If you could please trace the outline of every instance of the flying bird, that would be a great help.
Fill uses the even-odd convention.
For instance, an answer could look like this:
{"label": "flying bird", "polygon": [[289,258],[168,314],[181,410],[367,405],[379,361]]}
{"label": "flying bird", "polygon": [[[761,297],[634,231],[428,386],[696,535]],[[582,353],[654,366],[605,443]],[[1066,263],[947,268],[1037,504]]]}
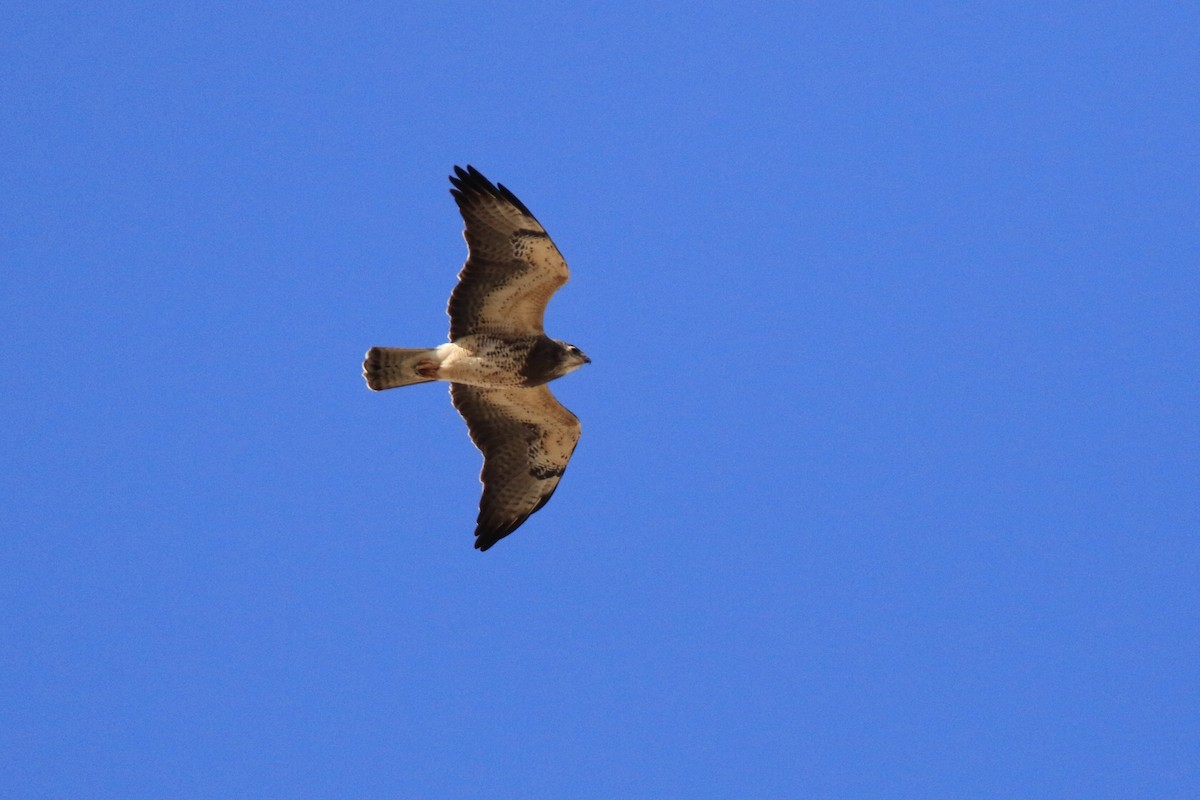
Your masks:
{"label": "flying bird", "polygon": [[578,418],[555,399],[546,384],[591,361],[577,346],[546,336],[543,326],[544,313],[552,294],[569,279],[568,266],[548,234],[526,206],[502,184],[493,184],[469,164],[465,170],[455,165],[451,192],[464,220],[468,255],[449,300],[449,342],[430,349],[372,347],[366,354],[362,372],[369,388],[376,391],[438,380],[449,382],[452,403],[466,422],[471,439],[484,456],[475,546],[483,552],[519,527],[550,500],[561,479],[582,432]]}

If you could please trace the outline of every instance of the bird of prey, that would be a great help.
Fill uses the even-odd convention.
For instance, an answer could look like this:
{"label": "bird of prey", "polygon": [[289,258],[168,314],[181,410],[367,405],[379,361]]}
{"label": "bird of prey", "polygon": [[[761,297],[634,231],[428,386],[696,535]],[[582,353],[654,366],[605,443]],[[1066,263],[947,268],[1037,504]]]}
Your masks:
{"label": "bird of prey", "polygon": [[464,220],[468,255],[449,300],[449,342],[430,349],[372,347],[366,354],[362,372],[369,388],[376,391],[438,380],[449,382],[452,403],[466,422],[472,441],[483,454],[482,489],[474,546],[483,552],[516,529],[532,514],[545,506],[557,487],[581,434],[579,419],[556,400],[545,384],[591,362],[575,345],[546,336],[543,327],[544,312],[553,293],[569,279],[568,267],[549,235],[525,205],[502,184],[494,185],[473,167],[454,167],[451,192]]}

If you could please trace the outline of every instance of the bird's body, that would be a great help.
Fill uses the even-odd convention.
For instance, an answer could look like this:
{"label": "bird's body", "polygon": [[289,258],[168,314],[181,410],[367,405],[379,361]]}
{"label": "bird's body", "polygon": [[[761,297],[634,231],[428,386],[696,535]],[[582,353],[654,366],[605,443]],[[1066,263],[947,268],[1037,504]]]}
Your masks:
{"label": "bird's body", "polygon": [[545,307],[555,290],[568,280],[568,267],[549,236],[525,206],[502,185],[493,185],[472,167],[455,169],[452,192],[465,221],[469,256],[449,301],[450,341],[434,348],[371,347],[364,362],[364,376],[370,389],[381,390],[437,380],[450,382],[452,401],[468,425],[471,438],[485,457],[481,479],[484,485],[476,531],[476,547],[483,551],[514,530],[551,498],[581,434],[578,419],[558,403],[545,385],[591,361],[577,347],[545,335],[542,325]]}
{"label": "bird's body", "polygon": [[585,363],[570,357],[570,346],[544,336],[502,336],[494,334],[474,334],[428,349],[387,348],[375,347],[368,352],[364,366],[370,389],[380,390],[413,383],[438,380],[484,387],[529,387],[541,385],[559,377]]}

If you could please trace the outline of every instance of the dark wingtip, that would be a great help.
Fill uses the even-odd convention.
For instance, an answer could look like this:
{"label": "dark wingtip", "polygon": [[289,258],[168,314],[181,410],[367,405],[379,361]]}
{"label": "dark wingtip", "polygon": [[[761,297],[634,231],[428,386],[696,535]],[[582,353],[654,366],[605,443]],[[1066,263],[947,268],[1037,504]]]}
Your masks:
{"label": "dark wingtip", "polygon": [[454,173],[449,179],[453,187],[450,191],[460,206],[474,196],[490,196],[510,203],[531,218],[537,220],[527,207],[508,189],[502,184],[494,184],[469,163],[465,169],[457,165],[453,166]]}
{"label": "dark wingtip", "polygon": [[482,552],[486,551],[503,538],[508,535],[511,531],[503,531],[495,529],[485,531],[477,530],[476,534],[475,548]]}
{"label": "dark wingtip", "polygon": [[467,164],[466,170],[458,165],[453,166],[454,174],[449,177],[451,184],[459,191],[465,194],[489,194],[498,197],[498,190],[484,175],[471,165]]}
{"label": "dark wingtip", "polygon": [[506,537],[515,531],[527,520],[529,515],[525,515],[514,521],[503,524],[494,524],[485,528],[482,522],[477,525],[475,547],[481,551],[486,551],[500,540]]}

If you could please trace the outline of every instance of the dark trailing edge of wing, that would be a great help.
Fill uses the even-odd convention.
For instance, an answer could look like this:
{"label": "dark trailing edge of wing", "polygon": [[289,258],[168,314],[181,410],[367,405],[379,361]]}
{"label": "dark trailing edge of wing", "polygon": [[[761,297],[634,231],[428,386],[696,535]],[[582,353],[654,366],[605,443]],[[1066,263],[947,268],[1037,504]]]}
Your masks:
{"label": "dark trailing edge of wing", "polygon": [[492,184],[485,176],[472,166],[468,165],[465,170],[457,165],[453,167],[455,174],[448,178],[454,187],[450,191],[461,208],[464,202],[469,202],[470,196],[483,195],[488,195],[510,203],[532,219],[537,219],[524,204],[509,190],[502,184]]}

